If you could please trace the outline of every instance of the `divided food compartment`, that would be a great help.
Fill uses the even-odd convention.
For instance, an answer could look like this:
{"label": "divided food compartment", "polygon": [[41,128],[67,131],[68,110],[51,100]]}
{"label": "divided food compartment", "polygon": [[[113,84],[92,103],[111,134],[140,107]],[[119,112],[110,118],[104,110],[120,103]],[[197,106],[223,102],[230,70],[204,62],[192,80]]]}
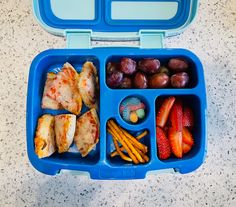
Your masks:
{"label": "divided food compartment", "polygon": [[[34,167],[45,174],[54,175],[63,170],[84,171],[89,172],[91,179],[140,179],[145,177],[147,172],[165,169],[173,169],[181,173],[188,173],[198,168],[202,163],[204,159],[206,147],[206,99],[203,69],[199,59],[192,53],[183,49],[149,49],[127,48],[96,48],[92,49],[74,49],[48,50],[38,55],[34,60],[31,66],[29,78],[27,108],[27,145],[29,158]],[[100,105],[99,109],[100,127],[100,140],[94,150],[86,157],[82,158],[79,152],[69,152],[62,154],[55,153],[51,156],[40,160],[34,152],[34,137],[38,118],[45,113],[55,114],[68,113],[66,110],[43,110],[41,107],[41,101],[47,72],[57,70],[66,62],[70,63],[79,71],[85,61],[92,61],[97,68],[99,76],[100,94]],[[171,58],[178,57],[185,57],[191,64],[191,71],[190,75],[192,80],[190,88],[180,89],[111,89],[106,84],[106,65],[108,61],[116,61],[123,57],[129,57],[138,60],[145,57],[153,57],[158,59],[163,63]],[[180,97],[192,107],[195,117],[195,125],[193,133],[195,144],[191,152],[181,159],[173,158],[163,161],[158,158],[156,142],[155,118],[157,109],[155,108],[156,102],[160,97],[176,96]],[[145,129],[149,132],[141,141],[148,146],[149,150],[148,155],[150,159],[148,163],[136,165],[122,160],[118,157],[111,158],[110,155],[114,148],[110,134],[106,131],[107,121],[112,118],[115,119],[120,126],[128,130],[131,134],[135,135]],[[131,96],[139,97],[147,105],[147,112],[145,120],[139,124],[133,125],[126,123],[121,117],[119,113],[119,106],[123,99]],[[85,107],[82,111],[86,111]]]}

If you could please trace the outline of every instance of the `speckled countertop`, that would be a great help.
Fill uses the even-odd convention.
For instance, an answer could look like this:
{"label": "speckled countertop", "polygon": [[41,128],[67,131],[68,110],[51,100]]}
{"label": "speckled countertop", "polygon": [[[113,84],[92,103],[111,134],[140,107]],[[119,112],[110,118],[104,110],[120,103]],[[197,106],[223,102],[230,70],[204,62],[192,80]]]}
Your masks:
{"label": "speckled countertop", "polygon": [[166,47],[188,48],[198,55],[204,65],[208,97],[208,152],[205,163],[195,172],[185,175],[162,174],[150,175],[145,180],[129,181],[95,181],[88,178],[64,174],[54,177],[50,177],[37,172],[28,161],[26,149],[26,102],[27,82],[30,63],[34,56],[48,48],[65,48],[65,42],[62,38],[53,36],[44,31],[35,20],[32,13],[30,0],[0,0],[0,109],[0,206],[115,206],[198,206],[236,206],[236,114],[236,0],[209,0],[201,1],[198,17],[188,30],[181,35],[165,40]]}

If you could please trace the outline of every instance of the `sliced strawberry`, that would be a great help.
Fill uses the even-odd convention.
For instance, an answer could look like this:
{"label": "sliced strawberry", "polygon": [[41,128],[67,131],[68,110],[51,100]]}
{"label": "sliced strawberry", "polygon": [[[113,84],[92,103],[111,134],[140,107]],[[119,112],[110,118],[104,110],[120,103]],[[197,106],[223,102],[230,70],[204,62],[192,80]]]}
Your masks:
{"label": "sliced strawberry", "polygon": [[192,148],[192,146],[184,143],[183,141],[182,145],[182,149],[184,154],[188,153]]}
{"label": "sliced strawberry", "polygon": [[179,132],[181,132],[183,127],[182,123],[183,115],[183,111],[182,102],[180,100],[176,100],[171,110],[170,114],[170,118],[171,124],[174,129]]}
{"label": "sliced strawberry", "polygon": [[192,135],[189,130],[185,127],[183,127],[182,135],[183,139],[183,141],[184,143],[190,145],[191,147],[194,143],[194,140]]}
{"label": "sliced strawberry", "polygon": [[170,114],[168,118],[165,126],[169,128],[170,127],[172,126],[170,119]]}
{"label": "sliced strawberry", "polygon": [[171,153],[171,151],[169,141],[166,136],[164,132],[161,128],[157,126],[156,129],[156,135],[158,150],[159,158],[162,159],[168,159],[170,157]]}
{"label": "sliced strawberry", "polygon": [[183,153],[182,152],[182,132],[180,132],[176,131],[172,126],[170,129],[169,127],[169,131],[168,136],[172,152],[173,152],[176,157],[181,158],[182,158]]}
{"label": "sliced strawberry", "polygon": [[167,126],[166,125],[163,129],[164,133],[167,134],[168,134],[169,127]]}
{"label": "sliced strawberry", "polygon": [[191,108],[187,107],[184,107],[183,110],[183,126],[189,127],[193,127],[194,125],[194,119],[193,110],[192,112]]}
{"label": "sliced strawberry", "polygon": [[157,115],[156,120],[156,125],[162,127],[162,129],[165,125],[169,115],[171,109],[175,101],[175,97],[167,97],[169,98],[165,99],[160,108]]}

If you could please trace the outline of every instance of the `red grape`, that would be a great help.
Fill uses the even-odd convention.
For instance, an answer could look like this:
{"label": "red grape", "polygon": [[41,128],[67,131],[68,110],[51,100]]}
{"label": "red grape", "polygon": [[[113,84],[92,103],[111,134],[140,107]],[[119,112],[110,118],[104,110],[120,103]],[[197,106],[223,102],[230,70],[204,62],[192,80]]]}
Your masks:
{"label": "red grape", "polygon": [[157,59],[150,58],[146,58],[141,60],[140,60],[138,64],[138,66],[139,70],[140,70],[148,74],[152,74],[157,73],[160,67],[160,61]]}
{"label": "red grape", "polygon": [[170,80],[168,75],[164,73],[157,73],[159,74],[155,74],[151,76],[148,83],[150,88],[164,88],[168,86],[169,84],[169,82]]}
{"label": "red grape", "polygon": [[122,82],[123,78],[123,73],[119,71],[114,71],[112,74],[107,77],[107,82],[108,86],[112,87],[110,88],[115,88],[119,86]]}
{"label": "red grape", "polygon": [[189,82],[189,75],[185,72],[179,72],[181,73],[177,73],[171,76],[171,85],[175,88],[183,88],[187,86]]}
{"label": "red grape", "polygon": [[118,70],[118,64],[113,62],[108,62],[106,70],[107,74],[107,75],[111,75],[114,71]]}
{"label": "red grape", "polygon": [[127,77],[124,77],[120,86],[120,88],[124,88],[129,89],[127,88],[132,88],[132,82],[131,78]]}
{"label": "red grape", "polygon": [[134,80],[134,84],[136,88],[140,88],[142,89],[147,88],[148,84],[147,78],[145,74],[141,72],[137,72],[135,75]]}
{"label": "red grape", "polygon": [[133,60],[129,58],[122,58],[120,64],[120,72],[121,70],[124,74],[128,75],[132,75],[135,71],[136,73],[136,62]]}
{"label": "red grape", "polygon": [[174,59],[170,59],[168,65],[169,68],[174,72],[183,72],[187,70],[189,66],[188,62],[184,59],[178,58],[172,58]]}

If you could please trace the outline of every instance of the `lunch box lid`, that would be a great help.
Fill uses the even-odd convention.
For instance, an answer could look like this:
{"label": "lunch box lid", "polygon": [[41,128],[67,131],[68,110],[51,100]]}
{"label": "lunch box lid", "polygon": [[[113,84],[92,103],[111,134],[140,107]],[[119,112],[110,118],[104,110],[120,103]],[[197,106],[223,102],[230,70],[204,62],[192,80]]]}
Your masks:
{"label": "lunch box lid", "polygon": [[114,0],[33,0],[33,7],[34,13],[39,22],[46,30],[55,35],[66,36],[68,45],[71,48],[87,48],[91,47],[91,40],[101,40],[134,41],[140,40],[141,47],[152,48],[159,48],[163,46],[163,37],[176,35],[182,32],[193,20],[196,15],[198,6],[198,0]]}

